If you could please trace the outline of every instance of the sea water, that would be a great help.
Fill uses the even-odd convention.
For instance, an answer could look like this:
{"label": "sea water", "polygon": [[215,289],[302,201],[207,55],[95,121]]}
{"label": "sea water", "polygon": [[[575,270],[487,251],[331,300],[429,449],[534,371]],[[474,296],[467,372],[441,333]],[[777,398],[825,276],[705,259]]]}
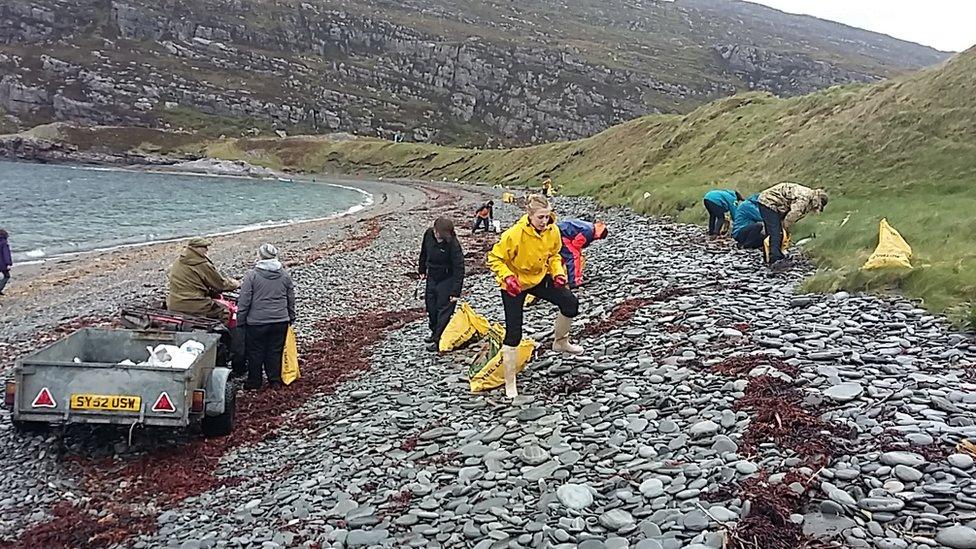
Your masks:
{"label": "sea water", "polygon": [[362,191],[337,184],[270,179],[266,180],[7,162],[0,161],[0,227],[7,230],[15,263],[36,261],[67,254],[164,241],[190,236],[223,234],[335,216],[360,210],[371,202],[371,197]]}

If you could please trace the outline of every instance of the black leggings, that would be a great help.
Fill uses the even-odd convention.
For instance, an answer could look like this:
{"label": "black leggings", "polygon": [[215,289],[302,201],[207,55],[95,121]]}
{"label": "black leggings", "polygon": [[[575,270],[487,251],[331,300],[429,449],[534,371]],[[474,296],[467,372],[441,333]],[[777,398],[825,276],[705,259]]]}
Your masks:
{"label": "black leggings", "polygon": [[551,277],[547,275],[538,285],[524,291],[516,297],[511,296],[503,290],[502,294],[505,316],[505,332],[504,345],[514,347],[519,345],[522,339],[523,310],[526,296],[530,294],[537,298],[556,305],[564,316],[575,319],[579,312],[579,303],[577,298],[568,287],[556,288]]}
{"label": "black leggings", "polygon": [[439,283],[428,278],[426,283],[425,302],[429,326],[435,343],[439,342],[442,335],[455,311],[456,302],[451,300],[454,281],[451,277]]}
{"label": "black leggings", "polygon": [[767,263],[772,264],[785,258],[782,248],[784,237],[784,232],[783,223],[785,215],[770,208],[760,203],[759,208],[762,217],[765,230],[770,239],[770,248],[769,257],[766,258]]}
{"label": "black leggings", "polygon": [[491,232],[490,223],[490,219],[486,218],[476,217],[475,223],[472,231],[477,232],[479,228],[483,226],[485,232]]}
{"label": "black leggings", "polygon": [[764,226],[762,222],[757,222],[742,229],[735,237],[735,239],[741,249],[762,249],[765,238]]}
{"label": "black leggings", "polygon": [[719,235],[725,220],[725,210],[718,204],[707,199],[703,201],[704,205],[710,216],[708,234],[711,235]]}
{"label": "black leggings", "polygon": [[260,325],[246,325],[246,339],[245,343],[248,368],[248,375],[247,384],[252,387],[259,387],[262,383],[262,369],[267,376],[269,382],[281,382],[282,357],[289,324],[288,322]]}

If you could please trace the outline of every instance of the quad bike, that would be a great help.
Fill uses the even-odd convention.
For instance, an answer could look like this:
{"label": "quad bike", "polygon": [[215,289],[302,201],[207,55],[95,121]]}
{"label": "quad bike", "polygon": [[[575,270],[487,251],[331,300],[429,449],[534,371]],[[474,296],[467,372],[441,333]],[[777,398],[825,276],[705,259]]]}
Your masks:
{"label": "quad bike", "polygon": [[157,305],[138,305],[124,306],[120,312],[122,322],[125,327],[131,329],[176,332],[188,332],[201,331],[220,335],[217,347],[217,356],[216,361],[218,365],[229,367],[235,376],[243,375],[246,371],[244,348],[244,330],[237,326],[237,295],[233,293],[224,293],[214,299],[230,310],[230,322],[225,325],[220,320],[170,311],[164,303]]}

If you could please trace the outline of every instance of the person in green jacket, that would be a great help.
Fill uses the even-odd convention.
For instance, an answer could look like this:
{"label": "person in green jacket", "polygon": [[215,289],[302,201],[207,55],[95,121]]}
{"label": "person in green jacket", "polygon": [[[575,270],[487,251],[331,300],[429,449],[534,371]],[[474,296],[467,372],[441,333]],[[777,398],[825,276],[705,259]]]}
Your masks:
{"label": "person in green jacket", "polygon": [[221,276],[207,254],[212,241],[205,238],[192,238],[169,271],[169,293],[167,299],[167,308],[171,311],[221,320],[226,324],[230,319],[230,310],[213,300],[223,292],[237,290],[241,283],[234,279]]}

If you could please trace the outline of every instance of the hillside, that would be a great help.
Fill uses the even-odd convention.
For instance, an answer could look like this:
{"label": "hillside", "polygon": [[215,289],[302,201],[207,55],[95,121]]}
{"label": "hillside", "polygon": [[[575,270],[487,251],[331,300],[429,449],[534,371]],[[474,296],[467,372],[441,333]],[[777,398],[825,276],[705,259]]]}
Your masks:
{"label": "hillside", "polygon": [[[810,285],[816,289],[897,287],[939,311],[976,298],[976,248],[969,237],[976,229],[976,65],[976,47],[935,68],[877,84],[834,88],[802,97],[781,100],[764,93],[747,93],[713,103],[685,115],[650,116],[637,119],[584,140],[500,151],[481,151],[365,140],[348,141],[311,138],[229,140],[210,145],[209,154],[294,169],[439,179],[445,178],[519,185],[538,181],[541,174],[551,174],[567,193],[593,195],[608,203],[626,205],[645,212],[671,214],[688,221],[701,220],[700,196],[710,187],[729,184],[749,193],[786,178],[826,187],[833,198],[826,214],[802,222],[797,237],[815,236],[807,248],[822,267]],[[857,270],[876,245],[878,220],[886,216],[916,249],[915,270],[903,277],[866,277]]]}
{"label": "hillside", "polygon": [[792,15],[738,0],[581,0],[470,1],[466,0],[43,0],[0,3],[0,116],[0,132],[55,121],[199,129],[214,135],[283,130],[293,133],[344,132],[410,141],[488,146],[529,144],[590,136],[610,126],[649,113],[686,113],[710,100],[753,89],[787,97],[849,82],[867,82],[940,62],[947,56],[933,49],[819,19]]}

